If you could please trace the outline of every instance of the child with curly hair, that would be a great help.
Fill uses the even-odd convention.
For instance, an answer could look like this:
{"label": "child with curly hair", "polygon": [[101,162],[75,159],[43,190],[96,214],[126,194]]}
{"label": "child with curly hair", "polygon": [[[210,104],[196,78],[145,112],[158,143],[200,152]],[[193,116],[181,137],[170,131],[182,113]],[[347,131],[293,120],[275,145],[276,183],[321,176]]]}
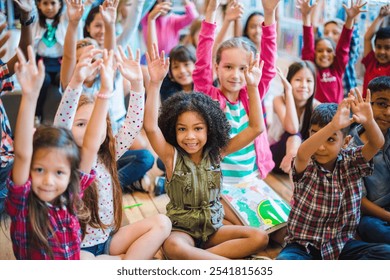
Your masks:
{"label": "child with curly hair", "polygon": [[244,147],[264,130],[264,124],[260,99],[257,86],[261,76],[261,68],[258,57],[249,59],[249,66],[245,73],[250,103],[249,126],[233,138],[229,137],[230,126],[218,103],[202,93],[195,92],[189,93],[178,93],[170,98],[163,104],[161,113],[158,119],[158,95],[162,82],[169,68],[169,62],[166,58],[163,51],[160,55],[155,44],[151,59],[147,54],[148,67],[151,79],[148,89],[148,97],[146,101],[144,128],[152,146],[166,167],[166,188],[170,201],[167,206],[167,216],[172,220],[173,230],[163,246],[164,251],[169,259],[212,259],[241,258],[255,253],[264,248],[268,242],[268,237],[265,232],[255,228],[221,224],[224,216],[220,195],[222,174],[219,165],[224,156]]}

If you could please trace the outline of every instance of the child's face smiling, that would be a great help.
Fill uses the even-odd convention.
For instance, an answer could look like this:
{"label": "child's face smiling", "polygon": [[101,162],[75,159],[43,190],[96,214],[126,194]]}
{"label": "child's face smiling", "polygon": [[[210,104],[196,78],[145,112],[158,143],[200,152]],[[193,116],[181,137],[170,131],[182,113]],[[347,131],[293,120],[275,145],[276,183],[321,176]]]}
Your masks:
{"label": "child's face smiling", "polygon": [[220,62],[216,66],[217,75],[221,85],[220,87],[225,96],[230,95],[238,95],[241,88],[245,86],[246,82],[244,72],[248,66],[249,62],[249,54],[246,50],[239,48],[229,48],[222,51],[221,56]]}
{"label": "child's face smiling", "polygon": [[372,106],[374,119],[378,125],[381,130],[383,134],[386,134],[388,129],[390,128],[390,107],[385,108],[384,109],[385,105],[390,105],[390,90],[386,90],[388,91],[375,92],[372,96],[372,100],[373,104]]}
{"label": "child's face smiling", "polygon": [[71,174],[70,165],[65,153],[62,149],[54,148],[41,148],[35,152],[32,161],[31,168],[32,190],[40,200],[47,202],[52,203],[62,194],[66,191],[69,183]]}
{"label": "child's face smiling", "polygon": [[330,38],[337,44],[340,38],[340,37],[342,30],[336,23],[332,22],[330,22],[324,26],[324,34],[325,36]]}
{"label": "child's face smiling", "polygon": [[185,151],[189,154],[189,156],[195,163],[199,163],[201,161],[203,153],[203,148],[207,142],[207,126],[205,121],[202,116],[198,113],[193,111],[188,111],[179,115],[176,125],[176,139],[179,146]]}
{"label": "child's face smiling", "polygon": [[[327,170],[332,171],[334,168],[336,160],[341,149],[345,145],[345,140],[341,131],[340,130],[336,132],[323,143],[314,154],[314,158],[321,166]],[[322,128],[318,125],[312,125],[310,131],[311,136]]]}
{"label": "child's face smiling", "polygon": [[390,63],[390,38],[386,39],[377,39],[375,43],[375,57],[380,64],[385,64]]}
{"label": "child's face smiling", "polygon": [[313,95],[314,91],[314,86],[315,82],[314,77],[311,71],[307,68],[303,68],[297,72],[296,73],[291,79],[290,83],[292,87],[292,91],[293,93],[294,99],[297,105],[302,105],[306,104],[307,100]]}
{"label": "child's face smiling", "polygon": [[92,21],[88,27],[87,25],[87,30],[92,38],[96,40],[99,45],[99,46],[103,47],[104,43],[104,37],[105,31],[104,22],[102,17],[100,13],[96,13]]}
{"label": "child's face smiling", "polygon": [[247,28],[247,32],[249,39],[257,46],[255,47],[259,47],[261,42],[262,29],[261,25],[265,18],[260,15],[255,15],[253,16],[252,16],[248,23]]}
{"label": "child's face smiling", "polygon": [[326,68],[330,67],[333,63],[335,56],[334,50],[332,45],[329,40],[324,39],[320,41],[316,44],[315,51],[315,62],[318,67],[322,68]]}
{"label": "child's face smiling", "polygon": [[171,71],[172,77],[174,81],[181,85],[183,88],[191,86],[192,89],[193,78],[192,80],[192,74],[194,70],[195,66],[194,62],[190,60],[183,62],[173,60],[171,64]]}
{"label": "child's face smiling", "polygon": [[38,2],[38,8],[46,18],[50,19],[54,19],[61,7],[60,2],[59,0],[42,0]]}

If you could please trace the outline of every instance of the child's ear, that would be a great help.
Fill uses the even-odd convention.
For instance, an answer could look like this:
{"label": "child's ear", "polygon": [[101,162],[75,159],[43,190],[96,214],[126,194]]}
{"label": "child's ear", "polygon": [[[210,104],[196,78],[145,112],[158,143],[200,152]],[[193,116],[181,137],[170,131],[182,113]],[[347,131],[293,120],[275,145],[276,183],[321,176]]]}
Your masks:
{"label": "child's ear", "polygon": [[215,71],[217,74],[218,70],[218,64],[216,62],[214,66],[215,67]]}
{"label": "child's ear", "polygon": [[344,149],[348,147],[349,144],[352,139],[352,136],[351,135],[347,135],[344,139],[343,149],[344,147]]}

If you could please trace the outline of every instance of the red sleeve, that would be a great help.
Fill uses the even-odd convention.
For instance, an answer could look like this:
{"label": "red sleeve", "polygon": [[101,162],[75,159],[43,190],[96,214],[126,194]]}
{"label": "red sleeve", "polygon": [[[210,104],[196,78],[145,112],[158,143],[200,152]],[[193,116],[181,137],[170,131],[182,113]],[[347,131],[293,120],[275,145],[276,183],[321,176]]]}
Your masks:
{"label": "red sleeve", "polygon": [[303,26],[303,40],[302,55],[302,59],[304,60],[308,60],[314,62],[315,60],[314,34],[312,26]]}
{"label": "red sleeve", "polygon": [[264,63],[261,80],[258,86],[260,96],[262,99],[269,89],[271,80],[275,77],[276,73],[276,66],[275,68],[276,62],[277,53],[276,36],[276,23],[268,26],[262,26],[262,34],[261,45],[260,60],[264,61]]}
{"label": "red sleeve", "polygon": [[341,77],[344,73],[349,59],[349,54],[351,38],[352,38],[353,29],[348,29],[344,27],[343,28],[342,33],[341,33],[339,42],[338,43],[336,47],[336,54],[334,62],[334,68],[338,73]]}

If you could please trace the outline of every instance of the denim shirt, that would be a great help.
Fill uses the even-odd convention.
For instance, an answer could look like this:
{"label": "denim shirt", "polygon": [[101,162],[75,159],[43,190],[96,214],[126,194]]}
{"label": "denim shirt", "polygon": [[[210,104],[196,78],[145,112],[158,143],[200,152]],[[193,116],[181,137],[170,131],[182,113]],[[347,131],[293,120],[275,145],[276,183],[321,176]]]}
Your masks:
{"label": "denim shirt", "polygon": [[[365,187],[364,194],[370,201],[381,207],[390,207],[390,140],[390,130],[389,128],[385,136],[385,143],[382,149],[375,155],[373,159],[374,165],[374,171],[372,175],[364,178]],[[360,125],[351,131],[352,138],[350,145],[357,146],[364,145],[359,135],[361,135],[364,131],[364,127]]]}

